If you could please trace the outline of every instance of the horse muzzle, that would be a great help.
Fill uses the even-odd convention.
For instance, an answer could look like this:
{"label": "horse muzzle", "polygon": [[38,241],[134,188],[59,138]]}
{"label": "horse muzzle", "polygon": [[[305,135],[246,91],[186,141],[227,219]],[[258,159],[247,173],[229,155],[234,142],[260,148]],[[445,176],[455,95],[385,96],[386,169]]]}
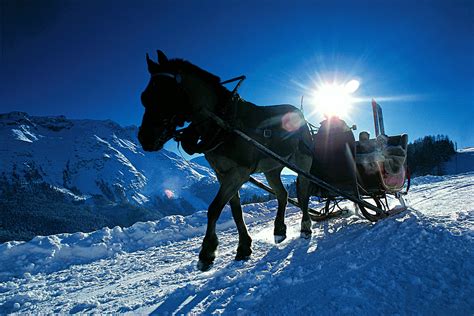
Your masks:
{"label": "horse muzzle", "polygon": [[169,126],[158,131],[152,128],[148,129],[142,127],[139,128],[138,139],[144,151],[150,152],[157,151],[161,150],[166,142],[172,138],[174,134],[174,128],[170,128]]}

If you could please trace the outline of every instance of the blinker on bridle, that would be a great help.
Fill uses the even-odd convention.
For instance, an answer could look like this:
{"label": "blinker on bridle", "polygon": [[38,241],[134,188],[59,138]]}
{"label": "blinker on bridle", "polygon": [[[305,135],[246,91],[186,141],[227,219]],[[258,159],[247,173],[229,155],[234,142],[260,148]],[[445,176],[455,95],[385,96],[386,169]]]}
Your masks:
{"label": "blinker on bridle", "polygon": [[177,82],[175,83],[181,84],[182,80],[182,78],[180,74],[175,74],[164,72],[158,72],[160,73],[153,74],[151,75],[152,79],[153,77],[162,76],[171,78],[175,80]]}

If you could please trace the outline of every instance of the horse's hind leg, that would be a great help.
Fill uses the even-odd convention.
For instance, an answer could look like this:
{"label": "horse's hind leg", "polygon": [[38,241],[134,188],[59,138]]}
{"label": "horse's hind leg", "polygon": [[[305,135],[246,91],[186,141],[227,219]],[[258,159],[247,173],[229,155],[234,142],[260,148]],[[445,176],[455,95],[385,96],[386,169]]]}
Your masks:
{"label": "horse's hind leg", "polygon": [[218,244],[218,239],[216,233],[216,223],[226,203],[237,193],[239,188],[248,180],[249,174],[240,168],[235,168],[219,177],[220,183],[220,187],[218,192],[208,209],[208,224],[199,257],[198,267],[201,271],[205,271],[209,269],[215,259],[215,255]]}
{"label": "horse's hind leg", "polygon": [[270,186],[275,192],[278,202],[278,208],[274,226],[274,234],[275,242],[278,243],[282,242],[286,237],[285,213],[287,202],[288,197],[288,193],[281,180],[280,175],[283,168],[279,168],[265,173],[265,176]]}
{"label": "horse's hind leg", "polygon": [[252,240],[249,234],[246,226],[244,221],[240,198],[238,191],[230,200],[229,202],[232,212],[233,217],[237,227],[239,235],[239,242],[236,255],[235,260],[245,260],[249,258],[252,252],[251,247]]}
{"label": "horse's hind leg", "polygon": [[[303,214],[302,218],[301,227],[301,237],[306,238],[310,238],[312,233],[312,224],[311,219],[308,212],[308,208],[309,200],[311,193],[311,182],[305,177],[301,175],[298,175],[297,182],[297,196],[299,204]],[[309,172],[311,168],[312,160],[312,156],[300,153],[296,157],[296,161],[298,166],[304,170]]]}
{"label": "horse's hind leg", "polygon": [[297,195],[299,204],[303,214],[302,218],[301,227],[301,237],[306,238],[310,238],[312,234],[312,228],[311,230],[312,224],[311,219],[308,212],[308,208],[310,193],[309,191],[310,187],[310,183],[307,179],[302,176],[298,176],[297,183]]}

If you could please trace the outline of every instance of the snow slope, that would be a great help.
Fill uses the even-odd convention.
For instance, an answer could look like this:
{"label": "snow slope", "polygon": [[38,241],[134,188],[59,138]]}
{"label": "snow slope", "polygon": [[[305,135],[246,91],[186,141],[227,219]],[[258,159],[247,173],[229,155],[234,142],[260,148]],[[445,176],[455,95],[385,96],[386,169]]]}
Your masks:
{"label": "snow slope", "polygon": [[299,239],[300,212],[294,208],[288,209],[287,220],[289,237],[282,244],[274,245],[272,233],[276,202],[248,205],[243,208],[254,241],[252,258],[244,263],[233,260],[237,246],[237,234],[228,209],[224,210],[218,226],[220,243],[218,256],[212,269],[204,274],[196,270],[197,256],[205,229],[206,215],[203,211],[189,216],[170,216],[155,222],[138,223],[128,228],[103,229],[92,233],[67,234],[36,238],[29,242],[8,242],[0,245],[0,313],[111,313],[130,312],[144,314],[204,314],[325,315],[351,314],[372,315],[401,314],[473,315],[474,306],[474,173],[437,177],[430,176],[414,179],[409,198],[410,212],[373,224],[353,214],[327,222],[313,224],[313,237],[309,240]]}
{"label": "snow slope", "polygon": [[474,147],[466,147],[468,148],[459,149],[455,154],[450,160],[444,163],[443,167],[443,171],[448,174],[456,174],[470,172],[474,172]]}

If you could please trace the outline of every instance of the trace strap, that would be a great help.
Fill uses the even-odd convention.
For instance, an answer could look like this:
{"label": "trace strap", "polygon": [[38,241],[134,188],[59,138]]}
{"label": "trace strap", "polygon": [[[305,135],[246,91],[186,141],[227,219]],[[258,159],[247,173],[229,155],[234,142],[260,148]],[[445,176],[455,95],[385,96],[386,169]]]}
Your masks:
{"label": "trace strap", "polygon": [[246,79],[246,77],[247,76],[243,75],[238,77],[232,78],[231,79],[221,82],[221,84],[225,84],[235,81],[239,80],[242,81]]}

